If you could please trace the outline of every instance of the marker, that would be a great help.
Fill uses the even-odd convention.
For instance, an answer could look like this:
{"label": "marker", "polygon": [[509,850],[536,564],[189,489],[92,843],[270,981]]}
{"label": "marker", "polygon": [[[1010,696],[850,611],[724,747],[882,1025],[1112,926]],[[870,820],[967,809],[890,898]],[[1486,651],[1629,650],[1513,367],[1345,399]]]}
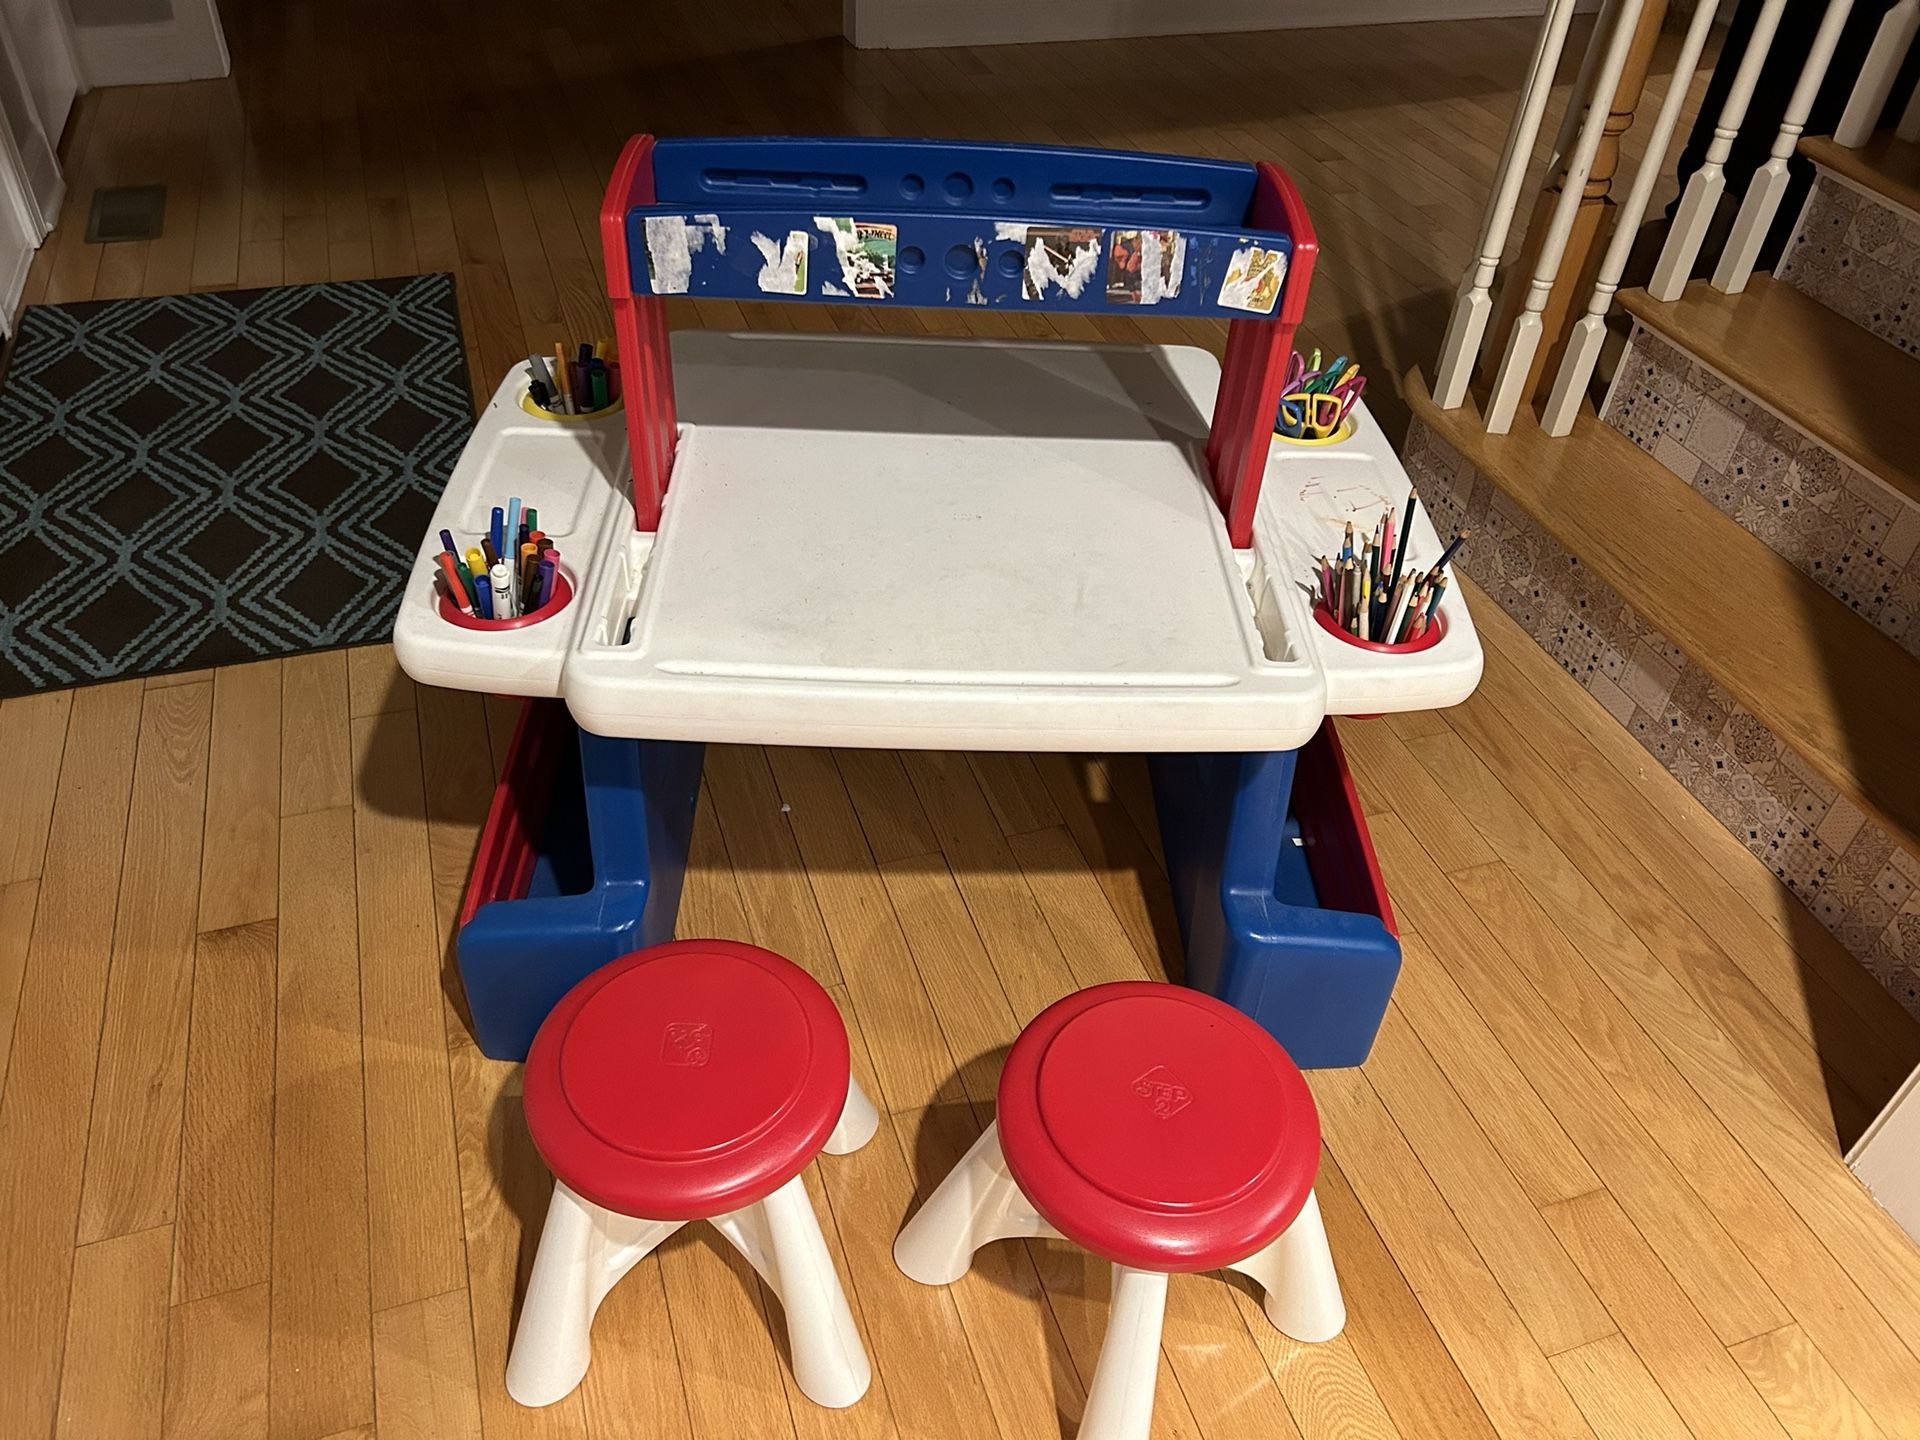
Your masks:
{"label": "marker", "polygon": [[483,571],[476,576],[475,611],[479,618],[490,621],[494,618],[490,584],[486,579]]}
{"label": "marker", "polygon": [[477,601],[478,587],[474,576],[463,560],[455,558],[454,567],[463,585],[466,594],[470,600]]}
{"label": "marker", "polygon": [[494,551],[498,554],[504,543],[504,533],[505,525],[504,512],[501,507],[496,506],[491,509],[490,536]]}
{"label": "marker", "polygon": [[610,383],[606,366],[603,361],[596,360],[590,368],[590,384],[593,407],[595,410],[606,409],[610,402]]}
{"label": "marker", "polygon": [[467,591],[462,585],[453,555],[443,550],[437,558],[439,562],[443,577],[447,585],[449,597],[461,612],[470,616],[475,613]]}
{"label": "marker", "polygon": [[567,357],[564,344],[557,343],[555,349],[555,372],[563,402],[565,413],[572,414],[576,412]]}
{"label": "marker", "polygon": [[440,537],[445,551],[458,557],[459,551],[451,531],[443,528],[440,532]]}
{"label": "marker", "polygon": [[539,561],[539,583],[538,588],[539,608],[544,608],[553,598],[557,566],[551,558],[544,558]]}
{"label": "marker", "polygon": [[490,573],[492,566],[501,558],[494,538],[490,535],[483,538],[481,546],[485,571]]}
{"label": "marker", "polygon": [[529,532],[539,529],[538,518],[538,512],[536,508],[529,506],[524,513],[523,520]]}
{"label": "marker", "polygon": [[491,567],[489,575],[493,592],[493,607],[496,619],[511,618],[515,613],[509,568],[503,560]]}
{"label": "marker", "polygon": [[500,551],[503,556],[512,552],[516,544],[514,537],[518,530],[520,523],[521,499],[514,495],[510,500],[506,511],[504,536],[497,544]]}

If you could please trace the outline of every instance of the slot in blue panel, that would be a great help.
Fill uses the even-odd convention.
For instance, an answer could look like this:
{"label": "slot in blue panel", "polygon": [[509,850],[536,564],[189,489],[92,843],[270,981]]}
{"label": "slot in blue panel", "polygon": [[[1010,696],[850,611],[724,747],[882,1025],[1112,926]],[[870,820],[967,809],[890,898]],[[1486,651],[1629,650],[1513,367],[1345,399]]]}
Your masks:
{"label": "slot in blue panel", "polygon": [[899,139],[777,137],[661,138],[654,148],[655,200],[668,209],[704,210],[789,203],[797,208],[831,196],[886,213],[944,210],[1118,226],[1147,225],[1230,228],[1245,222],[1255,182],[1254,166],[1239,162],[1095,149]]}

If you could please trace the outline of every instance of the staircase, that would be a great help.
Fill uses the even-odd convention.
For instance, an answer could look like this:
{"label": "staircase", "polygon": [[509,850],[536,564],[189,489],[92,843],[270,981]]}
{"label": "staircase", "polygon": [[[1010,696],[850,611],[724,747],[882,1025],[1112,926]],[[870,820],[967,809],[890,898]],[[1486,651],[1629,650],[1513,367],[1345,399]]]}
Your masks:
{"label": "staircase", "polygon": [[1798,148],[1819,167],[1817,183],[1778,270],[1729,295],[1697,280],[1668,303],[1636,290],[1619,295],[1632,329],[1599,416],[1583,412],[1565,438],[1552,438],[1524,410],[1506,434],[1490,434],[1474,402],[1442,410],[1417,371],[1406,382],[1413,421],[1403,458],[1435,515],[1475,530],[1462,567],[1786,885],[1910,1012],[1920,1017],[1920,195],[1920,146],[1883,135],[1855,150],[1808,138]]}

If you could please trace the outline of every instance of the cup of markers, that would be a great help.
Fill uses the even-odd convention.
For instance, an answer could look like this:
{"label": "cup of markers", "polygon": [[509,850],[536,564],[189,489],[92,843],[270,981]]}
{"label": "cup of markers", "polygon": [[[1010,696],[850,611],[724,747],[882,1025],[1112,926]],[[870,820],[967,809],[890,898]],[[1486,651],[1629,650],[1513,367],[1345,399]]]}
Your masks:
{"label": "cup of markers", "polygon": [[521,398],[522,408],[541,419],[574,421],[607,415],[622,408],[620,365],[612,356],[610,340],[602,339],[594,343],[556,344],[552,355],[529,355],[526,368],[527,386]]}
{"label": "cup of markers", "polygon": [[1366,380],[1358,365],[1342,354],[1323,366],[1321,351],[1316,348],[1308,359],[1295,350],[1290,356],[1274,427],[1275,438],[1297,445],[1330,445],[1350,438],[1355,428],[1353,412],[1365,390]]}
{"label": "cup of markers", "polygon": [[1423,570],[1409,563],[1412,522],[1418,502],[1417,491],[1410,490],[1404,517],[1397,533],[1391,508],[1384,511],[1370,536],[1361,536],[1356,550],[1354,524],[1347,521],[1343,543],[1337,555],[1316,557],[1313,616],[1321,628],[1355,646],[1384,653],[1418,653],[1438,643],[1446,631],[1446,619],[1440,608],[1448,587],[1445,570],[1469,534],[1460,530],[1433,564]]}
{"label": "cup of markers", "polygon": [[572,584],[561,566],[560,552],[539,527],[537,510],[512,497],[505,507],[492,507],[489,531],[462,551],[450,529],[439,532],[443,549],[434,557],[436,588],[441,616],[460,628],[486,630],[515,629],[540,622],[561,611],[572,598]]}

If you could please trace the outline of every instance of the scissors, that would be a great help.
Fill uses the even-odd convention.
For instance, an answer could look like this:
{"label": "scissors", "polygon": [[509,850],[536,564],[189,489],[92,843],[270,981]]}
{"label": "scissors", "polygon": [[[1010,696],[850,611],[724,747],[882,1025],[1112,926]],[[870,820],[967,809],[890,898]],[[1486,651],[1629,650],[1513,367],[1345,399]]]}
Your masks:
{"label": "scissors", "polygon": [[[1341,397],[1326,393],[1312,393],[1301,391],[1286,396],[1283,402],[1283,417],[1298,434],[1298,438],[1317,439],[1326,438],[1336,432],[1346,412]],[[1288,407],[1298,407],[1298,414],[1289,413]]]}

